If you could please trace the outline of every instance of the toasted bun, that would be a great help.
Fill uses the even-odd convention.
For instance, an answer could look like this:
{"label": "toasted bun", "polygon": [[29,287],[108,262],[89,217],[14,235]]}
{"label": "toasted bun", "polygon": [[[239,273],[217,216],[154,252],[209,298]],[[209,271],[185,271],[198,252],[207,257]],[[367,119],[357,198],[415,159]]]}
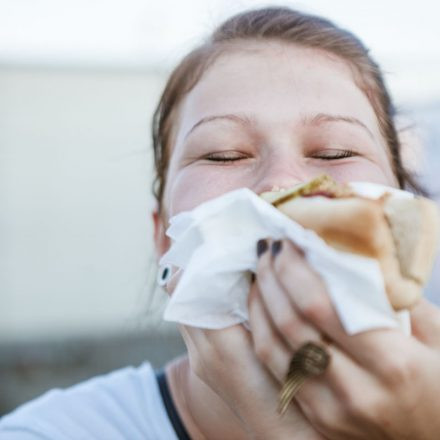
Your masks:
{"label": "toasted bun", "polygon": [[[325,197],[318,195],[311,197],[304,197],[298,194],[298,187],[289,193],[294,194],[293,198],[286,197],[287,192],[282,192],[280,198],[273,193],[266,193],[263,197],[271,201],[282,212],[306,228],[313,230],[334,248],[378,259],[384,277],[385,287],[391,303],[396,310],[413,306],[421,296],[423,287],[431,272],[437,247],[440,226],[438,209],[435,203],[424,198],[395,198],[389,194],[379,199],[369,199],[344,192],[342,197],[335,196]],[[320,188],[315,186],[312,192],[319,194]]]}

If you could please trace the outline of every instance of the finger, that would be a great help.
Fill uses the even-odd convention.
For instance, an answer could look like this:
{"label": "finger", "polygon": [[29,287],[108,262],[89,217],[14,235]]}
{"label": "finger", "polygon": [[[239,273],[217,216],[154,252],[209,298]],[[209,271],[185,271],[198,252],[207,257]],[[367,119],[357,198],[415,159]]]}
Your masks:
{"label": "finger", "polygon": [[424,344],[432,348],[439,350],[440,348],[440,309],[436,306],[425,299],[421,299],[419,303],[410,311],[412,332],[415,337]]}
{"label": "finger", "polygon": [[278,335],[273,327],[264,307],[258,287],[255,283],[251,288],[248,300],[249,322],[254,349],[258,358],[266,368],[268,368],[274,378],[280,383],[284,381],[291,356],[291,352],[282,339]]}
{"label": "finger", "polygon": [[[221,395],[225,391],[217,388],[216,377],[228,376],[230,383],[239,388],[245,387],[251,389],[261,380],[261,372],[263,368],[258,362],[253,351],[250,333],[241,325],[237,325],[219,330],[208,330],[183,325],[183,336],[188,349],[191,368],[195,375]],[[264,373],[269,377],[269,372]],[[271,379],[275,384],[275,379]]]}
{"label": "finger", "polygon": [[[222,390],[217,389],[215,377],[227,377],[233,390],[247,390],[247,394],[261,400],[260,404],[267,408],[268,402],[274,402],[269,406],[275,414],[279,389],[279,383],[262,363],[257,358],[252,346],[251,333],[238,324],[221,330],[208,330],[185,327],[186,335],[190,337],[195,356],[191,365],[192,369],[200,379],[222,394]],[[288,362],[288,357],[286,357],[285,366]]]}
{"label": "finger", "polygon": [[[415,339],[407,338],[401,331],[393,329],[385,329],[373,330],[353,335],[348,335],[343,328],[335,310],[326,291],[325,285],[319,276],[307,263],[304,257],[291,242],[286,240],[282,242],[282,250],[276,257],[273,265],[275,274],[293,302],[302,317],[313,325],[320,331],[325,333],[360,364],[366,368],[389,379],[393,372],[400,369],[400,364],[404,365],[406,361],[413,353]],[[402,350],[403,344],[406,350]]]}
{"label": "finger", "polygon": [[295,398],[300,408],[312,425],[328,438],[356,438],[353,434],[353,420],[362,420],[362,417],[372,417],[377,409],[376,405],[383,390],[382,384],[373,376],[361,367],[336,346],[330,345],[327,349],[331,357],[329,366],[323,374],[317,377],[307,379]]}
{"label": "finger", "polygon": [[[337,421],[345,420],[347,411],[354,413],[357,408],[353,408],[353,398],[358,397],[361,401],[363,392],[362,387],[367,385],[371,393],[373,386],[377,388],[378,384],[361,368],[335,346],[328,346],[327,350],[331,358],[328,368],[320,377],[308,377],[290,405],[295,405],[296,401],[309,419],[327,431],[335,428]],[[257,355],[264,364],[280,382],[284,382],[291,358],[291,352],[270,327],[270,321],[265,314],[265,310],[259,296],[258,286],[252,286],[249,297],[249,320]]]}
{"label": "finger", "polygon": [[[218,329],[212,330],[183,325],[181,327],[185,335],[191,340],[194,345],[201,346],[203,345],[203,349],[209,349],[218,352],[220,356],[225,356],[233,358],[237,358],[237,351],[244,348],[251,346],[251,337],[248,332],[240,323],[223,329]],[[251,352],[250,348],[244,351],[247,352]]]}
{"label": "finger", "polygon": [[[370,394],[377,392],[382,386],[378,380],[335,345],[331,345],[327,348],[331,356],[330,364],[322,376],[307,378],[296,396],[301,408],[308,418],[315,421],[320,426],[324,427],[327,431],[336,429],[340,423],[346,422],[348,418],[347,414],[353,415],[363,409],[360,403],[367,388]],[[291,358],[286,362],[287,355],[282,352],[280,341],[274,336],[273,331],[265,326],[258,328],[253,324],[255,331],[255,339],[261,338],[264,342],[261,343],[263,356],[260,356],[276,375],[283,377],[281,372],[287,371]],[[268,303],[266,311],[270,309],[270,304],[275,301],[277,289],[281,289],[270,266],[271,258],[268,245],[268,250],[261,255],[257,273],[257,280],[263,298],[263,285],[272,295],[264,297]],[[300,318],[297,330],[292,338],[297,348],[309,339],[319,341],[320,333],[304,320]],[[252,319],[258,320],[258,326],[264,321],[264,311],[258,301],[258,289],[252,289],[250,299]],[[313,330],[313,334],[301,340],[301,335],[307,334],[304,329]],[[316,288],[324,290],[323,286],[319,286],[320,279],[313,280]],[[275,365],[277,361],[281,363],[285,362],[284,366]],[[310,283],[303,284],[310,287]],[[271,324],[270,320],[265,322]],[[345,333],[341,327],[341,332]],[[271,301],[267,301],[269,297]]]}
{"label": "finger", "polygon": [[272,257],[272,277],[276,278],[278,282],[298,311],[301,317],[321,330],[327,327],[330,331],[329,335],[335,335],[339,338],[343,337],[345,333],[334,308],[327,293],[326,288],[324,283],[317,273],[310,267],[305,258],[303,251],[291,242],[286,240],[280,242],[278,253]]}
{"label": "finger", "polygon": [[257,282],[265,308],[273,326],[275,327],[286,343],[290,346],[292,350],[296,350],[306,341],[319,341],[322,339],[319,331],[304,320],[296,310],[294,304],[278,280],[272,266],[273,259],[272,252],[272,247],[274,242],[267,240],[268,246],[267,251],[260,255],[257,267]]}

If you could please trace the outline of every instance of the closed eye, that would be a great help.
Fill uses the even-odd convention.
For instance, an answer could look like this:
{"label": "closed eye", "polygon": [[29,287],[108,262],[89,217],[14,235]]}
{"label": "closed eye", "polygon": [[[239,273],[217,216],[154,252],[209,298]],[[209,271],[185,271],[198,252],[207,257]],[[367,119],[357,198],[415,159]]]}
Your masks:
{"label": "closed eye", "polygon": [[203,159],[214,162],[218,162],[222,163],[239,161],[240,160],[249,158],[249,156],[240,152],[230,151],[231,152],[211,153],[203,157]]}
{"label": "closed eye", "polygon": [[[327,161],[338,160],[351,157],[359,156],[359,154],[352,150],[344,149],[346,150],[336,149],[328,149],[314,153],[309,156],[314,159],[326,160]],[[234,151],[224,151],[226,152],[211,153],[203,157],[202,159],[212,162],[226,163],[230,162],[234,162],[249,158],[250,156],[246,154],[240,152]]]}
{"label": "closed eye", "polygon": [[314,153],[309,157],[313,158],[330,161],[331,160],[339,160],[345,158],[357,156],[359,156],[359,154],[352,150],[341,150],[337,149],[339,150],[326,150],[320,151],[316,153]]}

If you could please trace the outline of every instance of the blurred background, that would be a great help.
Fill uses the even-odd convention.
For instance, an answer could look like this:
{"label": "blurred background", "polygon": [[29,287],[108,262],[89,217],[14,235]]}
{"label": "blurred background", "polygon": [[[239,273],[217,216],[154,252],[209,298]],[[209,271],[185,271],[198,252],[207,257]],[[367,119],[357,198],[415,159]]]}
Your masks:
{"label": "blurred background", "polygon": [[[235,12],[259,5],[280,4],[276,2],[209,0],[0,0],[0,387],[0,415],[54,386],[64,387],[88,377],[149,359],[156,368],[184,349],[175,327],[161,323],[161,293],[154,294],[155,271],[150,214],[153,203],[150,195],[152,162],[149,133],[152,112],[171,67],[218,23]],[[360,36],[387,73],[386,79],[400,111],[400,125],[412,127],[407,133],[407,160],[438,199],[440,184],[440,50],[439,3],[434,0],[411,2],[372,0],[368,2],[313,0],[281,3],[326,16]],[[425,294],[440,304],[440,268],[438,264]]]}

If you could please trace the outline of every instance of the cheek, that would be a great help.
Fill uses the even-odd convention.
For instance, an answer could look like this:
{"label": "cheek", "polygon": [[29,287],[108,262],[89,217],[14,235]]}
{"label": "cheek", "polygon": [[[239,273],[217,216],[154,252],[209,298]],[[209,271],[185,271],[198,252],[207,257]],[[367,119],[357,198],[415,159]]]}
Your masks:
{"label": "cheek", "polygon": [[334,179],[340,182],[359,181],[363,181],[397,187],[397,182],[391,170],[385,169],[375,164],[367,163],[357,163],[346,167],[336,167],[329,172]]}
{"label": "cheek", "polygon": [[206,201],[238,188],[246,186],[246,184],[240,176],[234,176],[230,173],[217,173],[212,169],[206,172],[194,169],[181,170],[176,176],[170,176],[164,202],[168,216],[171,217],[181,212],[193,209],[200,204]]}

